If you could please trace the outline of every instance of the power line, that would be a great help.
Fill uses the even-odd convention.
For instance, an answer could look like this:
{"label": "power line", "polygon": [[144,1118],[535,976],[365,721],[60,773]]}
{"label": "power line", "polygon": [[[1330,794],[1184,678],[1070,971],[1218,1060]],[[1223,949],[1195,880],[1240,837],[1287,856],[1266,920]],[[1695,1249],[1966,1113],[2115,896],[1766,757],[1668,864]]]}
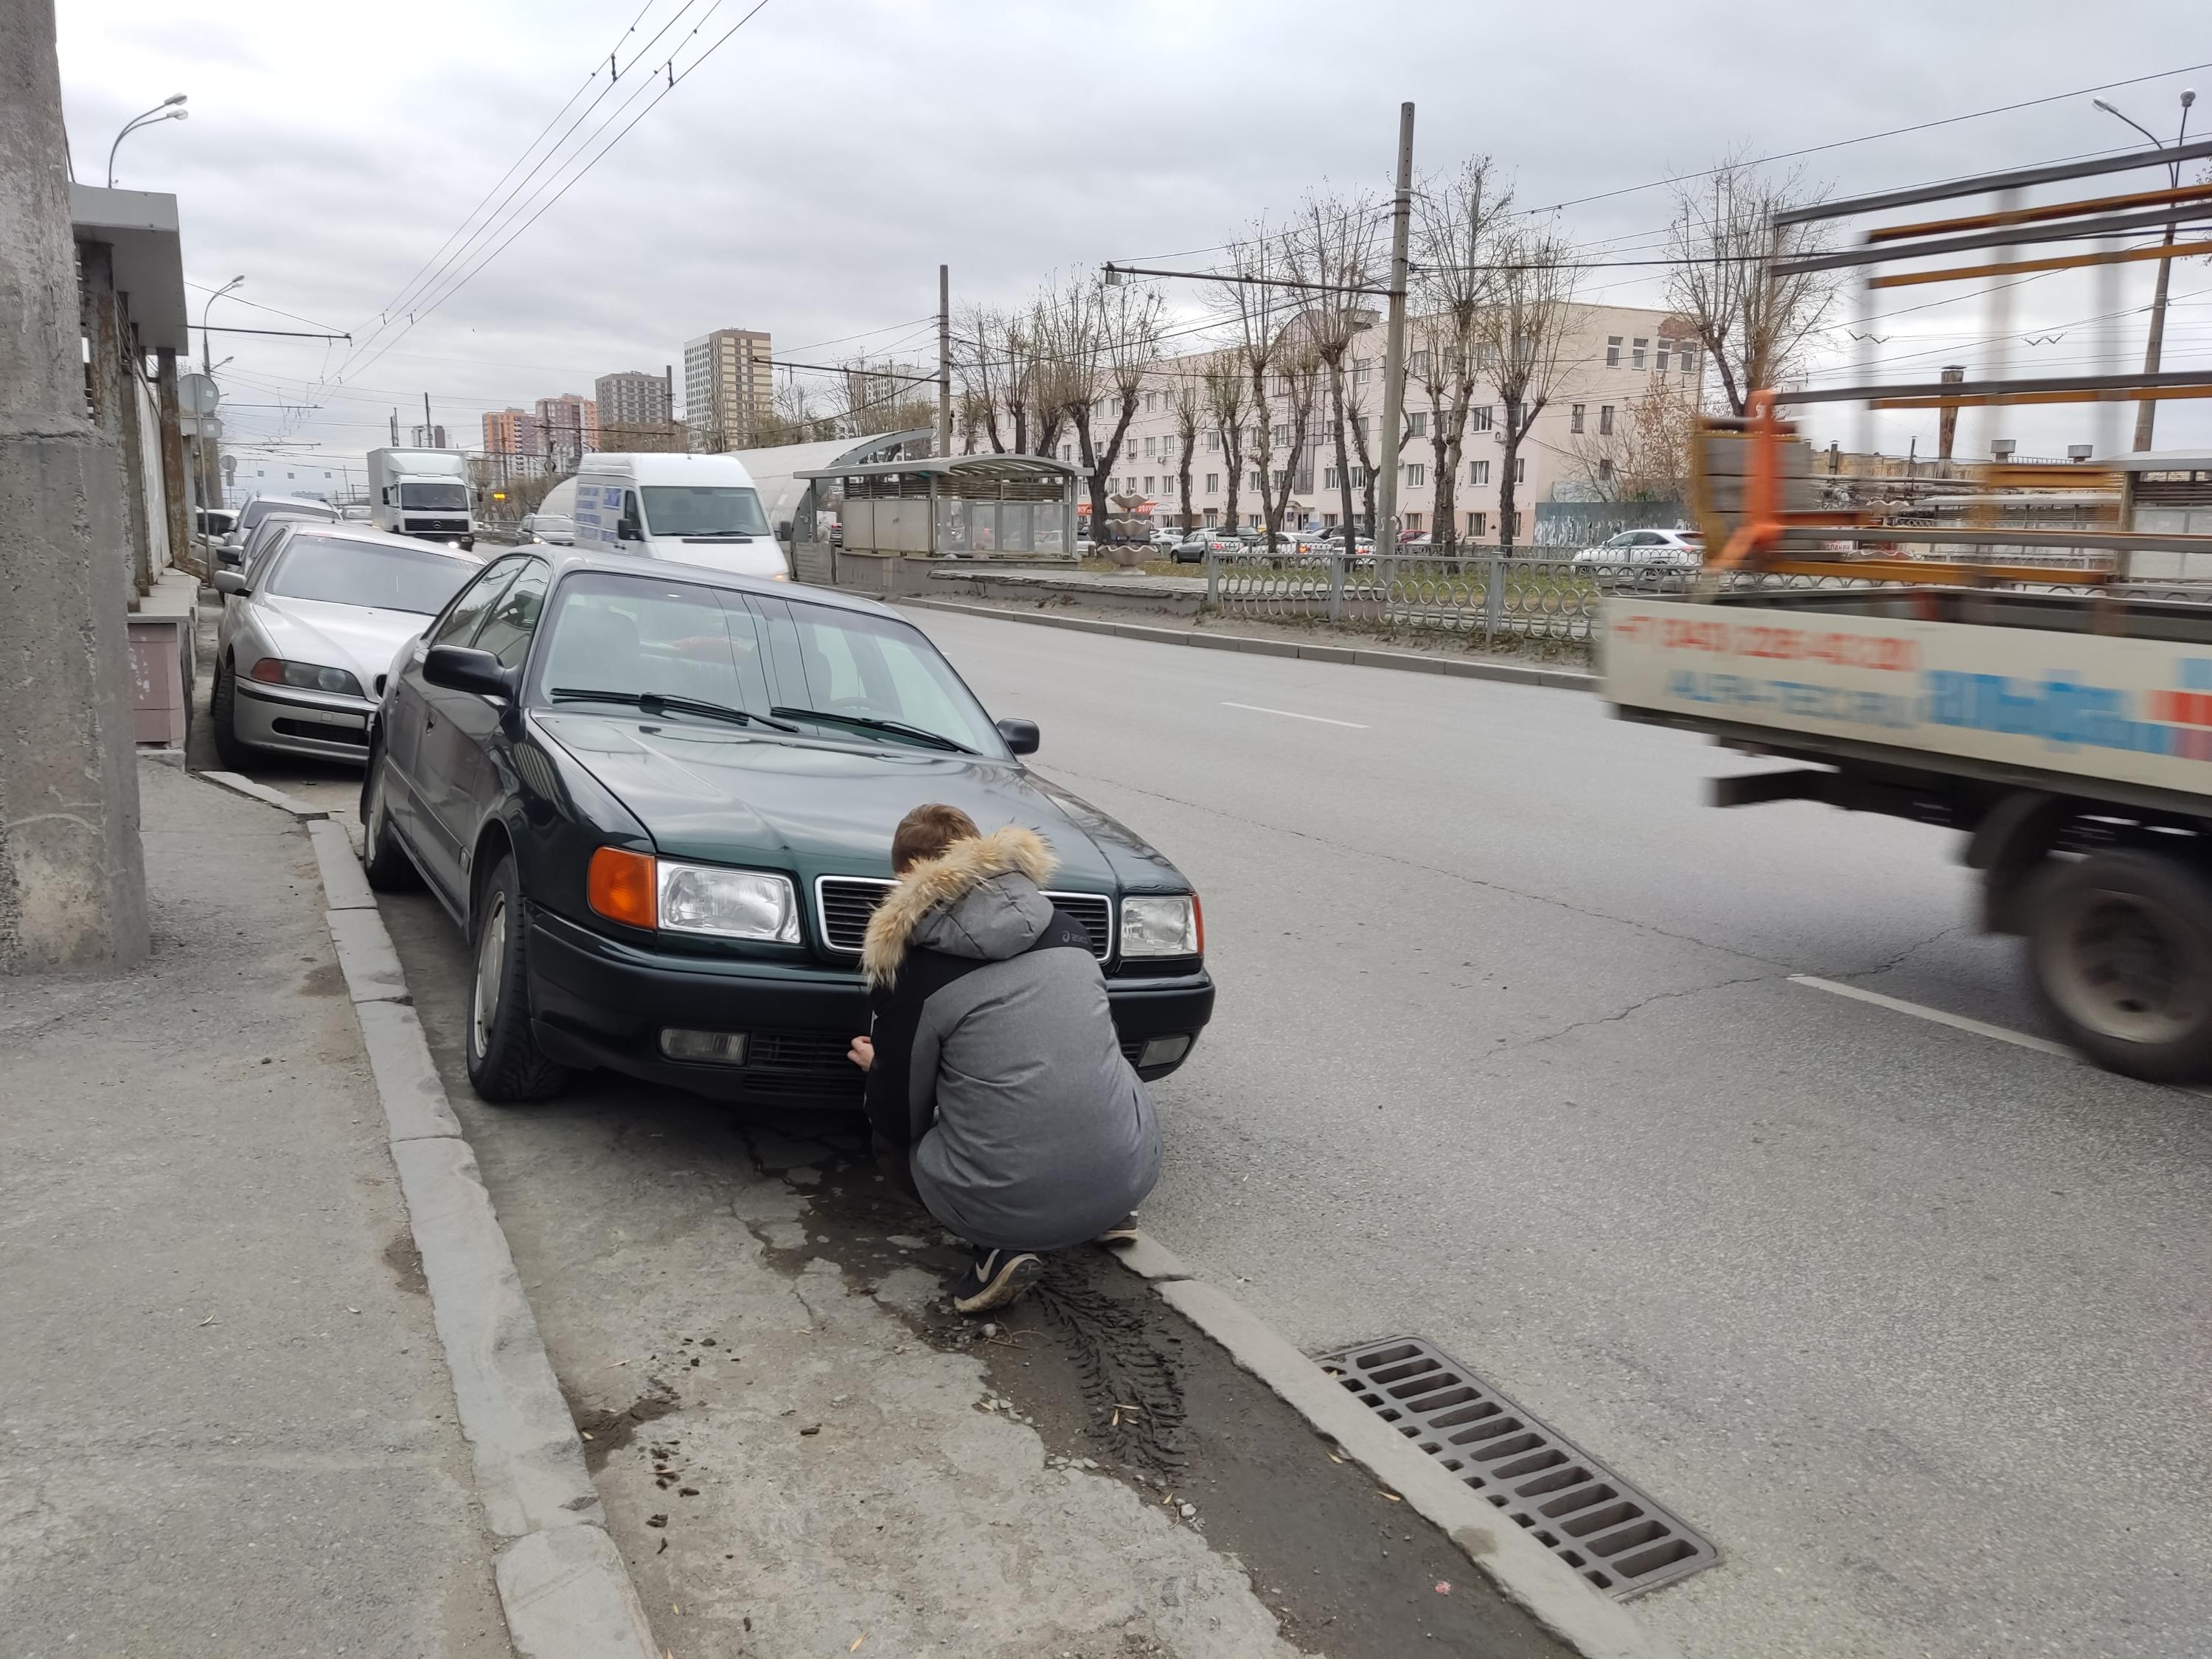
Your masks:
{"label": "power line", "polygon": [[2198,64],[2047,95],[1983,110],[1923,122],[1864,136],[1826,143],[1741,162],[1570,199],[1528,211],[1544,213],[1715,176],[1735,166],[1758,167],[1835,149],[1922,131],[2029,108],[2212,68],[2212,64]]}

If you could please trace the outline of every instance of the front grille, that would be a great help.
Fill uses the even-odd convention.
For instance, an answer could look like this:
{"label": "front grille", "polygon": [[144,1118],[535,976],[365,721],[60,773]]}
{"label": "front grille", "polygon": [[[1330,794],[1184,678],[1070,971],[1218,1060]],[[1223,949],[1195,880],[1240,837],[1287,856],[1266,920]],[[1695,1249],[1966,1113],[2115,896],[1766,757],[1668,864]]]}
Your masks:
{"label": "front grille", "polygon": [[1419,1338],[1393,1338],[1323,1356],[1316,1362],[1358,1400],[1522,1527],[1595,1588],[1623,1601],[1718,1563],[1718,1549],[1690,1526],[1433,1346]]}
{"label": "front grille", "polygon": [[416,518],[407,520],[407,528],[410,532],[418,534],[425,532],[460,532],[467,531],[469,525],[468,519],[427,519]]}
{"label": "front grille", "polygon": [[857,955],[862,948],[868,921],[884,895],[896,884],[890,881],[860,878],[824,878],[817,882],[817,921],[823,939],[831,951]]}
{"label": "front grille", "polygon": [[272,722],[272,729],[279,734],[295,738],[366,747],[368,738],[364,728],[298,720],[287,717],[277,717]]}
{"label": "front grille", "polygon": [[847,1058],[851,1039],[849,1035],[809,1031],[754,1033],[748,1036],[744,1066],[747,1070],[818,1071],[840,1070],[840,1074],[854,1070]]}
{"label": "front grille", "polygon": [[[885,879],[853,877],[823,877],[816,884],[817,926],[829,950],[856,956],[862,948],[869,917],[896,883]],[[1050,892],[1046,895],[1059,911],[1084,927],[1093,956],[1103,961],[1110,956],[1112,905],[1109,896],[1096,894]]]}

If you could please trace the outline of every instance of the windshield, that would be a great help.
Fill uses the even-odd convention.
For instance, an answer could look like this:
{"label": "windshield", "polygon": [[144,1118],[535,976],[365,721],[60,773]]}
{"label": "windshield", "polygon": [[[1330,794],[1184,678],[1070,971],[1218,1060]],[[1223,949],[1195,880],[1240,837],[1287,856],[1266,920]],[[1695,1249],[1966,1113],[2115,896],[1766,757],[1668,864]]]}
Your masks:
{"label": "windshield", "polygon": [[[544,695],[586,689],[631,699],[642,696],[687,699],[765,716],[772,710],[826,739],[900,747],[939,746],[921,738],[852,725],[854,720],[891,722],[992,756],[1006,752],[991,720],[925,637],[908,624],[823,606],[763,599],[757,612],[738,594],[685,582],[594,573],[574,575],[561,586],[538,684]],[[672,706],[653,719],[708,720]]]}
{"label": "windshield", "polygon": [[400,486],[401,506],[404,509],[439,511],[464,511],[468,504],[466,488],[462,483],[406,483]]}
{"label": "windshield", "polygon": [[769,528],[756,490],[747,486],[645,486],[641,491],[647,532],[654,536],[768,535]]}
{"label": "windshield", "polygon": [[264,591],[277,596],[434,616],[481,567],[472,559],[328,537],[295,535],[288,541],[284,556],[273,570]]}

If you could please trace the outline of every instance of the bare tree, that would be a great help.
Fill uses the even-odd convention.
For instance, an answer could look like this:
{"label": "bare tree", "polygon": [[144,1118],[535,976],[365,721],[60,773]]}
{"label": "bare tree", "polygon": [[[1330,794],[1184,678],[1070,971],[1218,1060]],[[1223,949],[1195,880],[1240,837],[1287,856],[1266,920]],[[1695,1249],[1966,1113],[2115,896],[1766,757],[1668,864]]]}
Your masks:
{"label": "bare tree", "polygon": [[1477,368],[1488,368],[1500,399],[1499,547],[1510,556],[1516,532],[1518,459],[1521,447],[1559,385],[1563,368],[1563,346],[1573,314],[1571,252],[1561,238],[1523,228],[1501,239],[1492,299],[1481,313],[1476,338]]}
{"label": "bare tree", "polygon": [[1766,262],[1816,252],[1827,246],[1829,228],[1825,222],[1774,228],[1775,214],[1823,199],[1826,190],[1808,185],[1801,168],[1775,180],[1741,160],[1730,159],[1707,179],[1683,183],[1675,190],[1675,214],[1668,233],[1671,268],[1668,302],[1695,325],[1708,365],[1717,378],[1730,413],[1743,415],[1751,390],[1778,386],[1800,367],[1808,339],[1821,327],[1840,289],[1843,272],[1820,272],[1770,278]]}
{"label": "bare tree", "polygon": [[1163,307],[1157,291],[1129,286],[1109,286],[1096,279],[1074,277],[1047,285],[1032,313],[1036,368],[1052,409],[1073,428],[1088,485],[1094,534],[1106,524],[1109,477],[1140,398],[1144,378],[1157,359]]}
{"label": "bare tree", "polygon": [[1596,500],[1687,502],[1689,446],[1693,436],[1697,403],[1693,391],[1657,376],[1650,390],[1620,408],[1609,422],[1601,416],[1597,428],[1568,434],[1565,452],[1581,483]]}
{"label": "bare tree", "polygon": [[[1300,322],[1304,338],[1316,363],[1333,450],[1340,515],[1348,537],[1355,531],[1352,473],[1346,446],[1347,360],[1362,334],[1372,329],[1376,320],[1373,295],[1352,291],[1376,287],[1382,256],[1379,212],[1372,193],[1364,191],[1341,196],[1310,193],[1289,236],[1292,274],[1301,280],[1328,286],[1301,294]],[[1364,434],[1360,452],[1365,467]]]}
{"label": "bare tree", "polygon": [[1410,301],[1414,308],[1410,373],[1426,390],[1430,404],[1427,435],[1433,455],[1432,543],[1440,549],[1456,542],[1456,489],[1467,426],[1477,387],[1486,319],[1498,298],[1500,244],[1507,236],[1512,195],[1495,184],[1489,156],[1466,159],[1453,172],[1428,179],[1415,197],[1414,256],[1420,274]]}
{"label": "bare tree", "polygon": [[1005,389],[1008,368],[1008,324],[1006,313],[978,303],[967,307],[955,320],[952,368],[957,395],[968,433],[969,453],[974,453],[977,437],[988,438],[993,453],[1004,453],[1007,447],[1002,421],[1006,416]]}
{"label": "bare tree", "polygon": [[1177,449],[1177,476],[1182,528],[1187,534],[1195,527],[1192,498],[1193,461],[1200,436],[1208,415],[1208,393],[1202,379],[1178,367],[1166,392]]}
{"label": "bare tree", "polygon": [[[1311,417],[1314,374],[1310,349],[1284,326],[1284,318],[1298,302],[1280,298],[1273,283],[1297,280],[1292,239],[1261,223],[1228,248],[1228,262],[1237,280],[1217,285],[1234,337],[1229,352],[1247,382],[1254,423],[1248,436],[1248,453],[1261,494],[1268,549],[1272,554],[1288,488],[1276,489],[1274,459],[1279,448],[1290,442],[1292,422],[1297,422],[1296,445],[1303,446],[1304,428]],[[1291,420],[1274,420],[1275,398],[1283,399]],[[1285,477],[1295,477],[1296,453],[1286,457]]]}
{"label": "bare tree", "polygon": [[1233,530],[1239,526],[1239,492],[1243,461],[1245,424],[1250,410],[1250,390],[1240,364],[1231,354],[1218,354],[1207,361],[1202,374],[1207,413],[1223,453],[1227,480],[1226,514],[1228,527]]}

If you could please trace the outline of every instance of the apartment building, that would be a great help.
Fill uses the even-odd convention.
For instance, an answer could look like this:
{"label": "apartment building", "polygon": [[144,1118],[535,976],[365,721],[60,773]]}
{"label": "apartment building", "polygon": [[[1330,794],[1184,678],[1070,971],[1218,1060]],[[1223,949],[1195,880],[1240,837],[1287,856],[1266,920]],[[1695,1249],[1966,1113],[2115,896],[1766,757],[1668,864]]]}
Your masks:
{"label": "apartment building", "polygon": [[674,418],[669,380],[663,376],[638,371],[625,371],[599,376],[593,386],[599,421],[605,427],[664,427]]}
{"label": "apartment building", "polygon": [[536,401],[536,417],[542,437],[543,451],[556,471],[574,471],[585,453],[595,452],[599,448],[599,416],[596,403],[578,394],[564,394]]}
{"label": "apartment building", "polygon": [[[1652,309],[1577,304],[1567,332],[1553,393],[1523,440],[1516,459],[1516,544],[1530,543],[1539,501],[1589,498],[1605,439],[1614,435],[1633,402],[1661,386],[1695,396],[1704,368],[1692,330],[1668,312]],[[1164,360],[1148,380],[1109,478],[1109,490],[1151,499],[1162,522],[1181,523],[1176,389],[1203,374],[1209,356],[1200,354]],[[1285,527],[1327,528],[1340,522],[1341,500],[1325,387],[1297,457],[1287,454],[1292,428],[1286,392],[1272,388],[1267,420],[1273,471],[1294,474]],[[1480,543],[1498,538],[1502,402],[1492,387],[1479,387],[1462,440],[1455,501],[1457,536]],[[1402,532],[1433,532],[1434,410],[1419,376],[1426,366],[1415,357],[1406,391],[1407,434],[1401,443],[1398,502]],[[1377,456],[1382,385],[1382,340],[1380,328],[1364,337],[1347,372],[1347,419],[1369,435],[1368,453]],[[1225,449],[1210,420],[1204,422],[1192,460],[1192,510],[1200,525],[1221,526],[1229,511]],[[1261,480],[1249,459],[1237,490],[1237,517],[1245,526],[1262,524]],[[1348,423],[1346,444],[1357,517],[1366,477],[1357,459]],[[1059,441],[1059,459],[1080,465],[1072,433]],[[1116,411],[1103,408],[1092,432],[1103,443]],[[1409,353],[1419,352],[1419,329],[1409,329]]]}
{"label": "apartment building", "polygon": [[684,417],[695,447],[717,452],[744,449],[773,406],[773,368],[769,333],[726,327],[687,342],[684,349]]}
{"label": "apartment building", "polygon": [[544,453],[543,432],[536,415],[515,407],[500,410],[486,412],[483,417],[483,449],[490,455],[536,456]]}

